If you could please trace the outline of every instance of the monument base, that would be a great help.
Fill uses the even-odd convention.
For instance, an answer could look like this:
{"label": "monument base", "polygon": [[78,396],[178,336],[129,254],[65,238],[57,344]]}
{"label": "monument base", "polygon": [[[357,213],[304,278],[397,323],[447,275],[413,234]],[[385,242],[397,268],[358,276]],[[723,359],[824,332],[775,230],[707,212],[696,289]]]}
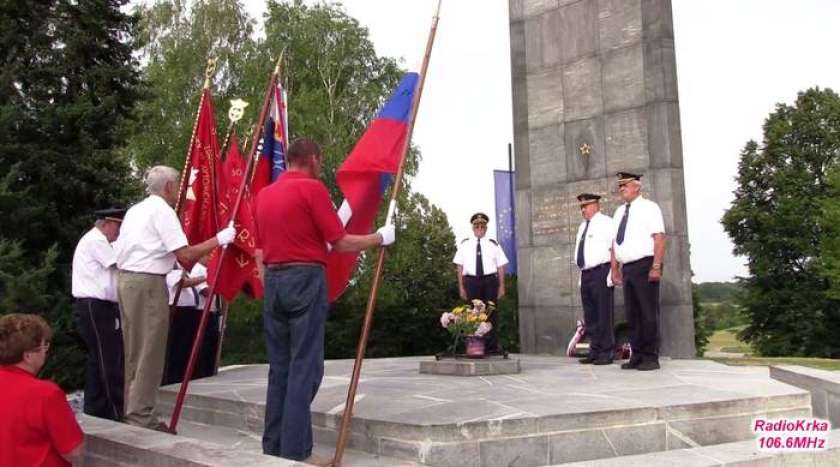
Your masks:
{"label": "monument base", "polygon": [[[646,372],[621,370],[618,363],[604,366],[580,365],[575,358],[519,355],[521,373],[467,378],[417,373],[419,364],[433,357],[415,357],[365,360],[355,404],[348,449],[369,456],[370,465],[391,465],[397,462],[418,465],[471,467],[488,466],[537,466],[611,458],[620,463],[622,457],[645,455],[671,460],[664,452],[731,446],[740,451],[756,451],[752,422],[755,417],[792,418],[811,416],[810,393],[770,378],[766,367],[732,367],[705,360],[661,360],[662,370]],[[263,364],[227,370],[214,377],[192,382],[181,421],[215,429],[223,428],[258,439],[263,426],[267,369]],[[324,381],[312,406],[316,449],[327,449],[335,445],[353,364],[352,360],[326,361]],[[160,411],[165,414],[170,411],[179,387],[175,385],[160,389]],[[755,465],[773,465],[773,456]],[[643,465],[674,465],[653,461]],[[838,458],[839,450],[824,453]]]}
{"label": "monument base", "polygon": [[519,359],[513,358],[491,357],[476,359],[448,359],[420,361],[419,372],[423,374],[447,375],[451,376],[490,376],[495,375],[518,374],[520,371],[520,363]]}

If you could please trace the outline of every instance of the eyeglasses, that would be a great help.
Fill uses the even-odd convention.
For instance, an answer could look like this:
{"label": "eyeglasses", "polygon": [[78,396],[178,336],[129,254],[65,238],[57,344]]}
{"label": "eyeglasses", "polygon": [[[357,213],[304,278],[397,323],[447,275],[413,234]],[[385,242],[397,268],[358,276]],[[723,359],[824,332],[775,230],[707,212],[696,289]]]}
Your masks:
{"label": "eyeglasses", "polygon": [[49,350],[51,342],[47,341],[46,343],[35,348],[29,351],[29,352],[36,353],[44,352],[45,353]]}

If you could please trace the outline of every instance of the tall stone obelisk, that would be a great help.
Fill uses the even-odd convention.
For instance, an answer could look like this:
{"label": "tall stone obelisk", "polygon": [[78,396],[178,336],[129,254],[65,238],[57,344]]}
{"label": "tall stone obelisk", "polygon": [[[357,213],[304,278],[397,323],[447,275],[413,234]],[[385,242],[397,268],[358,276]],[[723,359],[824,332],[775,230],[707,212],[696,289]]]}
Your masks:
{"label": "tall stone obelisk", "polygon": [[[694,357],[694,335],[681,138],[671,0],[509,0],[516,174],[516,231],[519,267],[519,335],[523,353],[562,353],[582,313],[578,282],[579,275],[573,256],[576,231],[581,219],[575,196],[584,191],[603,195],[602,209],[611,216],[619,202],[614,174],[621,170],[643,174],[643,195],[659,203],[665,219],[667,246],[661,290],[660,354],[685,358]],[[623,321],[624,311],[621,289],[616,289],[616,322]]]}

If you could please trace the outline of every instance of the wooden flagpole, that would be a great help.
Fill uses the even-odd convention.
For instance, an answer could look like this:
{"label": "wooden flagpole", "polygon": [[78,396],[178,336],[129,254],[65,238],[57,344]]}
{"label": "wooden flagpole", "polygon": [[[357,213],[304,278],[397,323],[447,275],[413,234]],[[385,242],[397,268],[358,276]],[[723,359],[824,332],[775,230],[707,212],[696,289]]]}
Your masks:
{"label": "wooden flagpole", "polygon": [[[175,434],[189,382],[192,376],[206,328],[209,316],[209,311],[216,294],[216,287],[227,248],[222,248],[218,261],[219,267],[215,269],[214,278],[209,289],[209,293],[203,309],[197,332],[193,344],[185,375],[181,383],[168,429],[171,433]],[[252,142],[246,168],[246,173],[250,170],[253,159],[253,154],[256,149],[258,140],[271,102],[271,96],[279,74],[279,60],[269,80],[261,112],[258,120],[259,124],[255,129],[252,138]],[[231,212],[231,220],[235,219],[241,204],[242,198],[248,181],[246,176],[242,178],[236,202]]]}
{"label": "wooden flagpole", "polygon": [[[340,466],[344,451],[348,440],[353,407],[362,365],[372,323],[376,300],[384,265],[386,247],[380,246],[378,254],[378,258],[365,313],[361,334],[359,340],[352,374],[344,409],[333,462],[334,467]],[[437,8],[432,21],[418,83],[413,98],[406,139],[402,148],[400,160],[391,195],[386,224],[393,222],[393,216],[404,172],[406,156],[408,151],[426,76],[439,19],[440,8],[442,0],[438,0]]]}

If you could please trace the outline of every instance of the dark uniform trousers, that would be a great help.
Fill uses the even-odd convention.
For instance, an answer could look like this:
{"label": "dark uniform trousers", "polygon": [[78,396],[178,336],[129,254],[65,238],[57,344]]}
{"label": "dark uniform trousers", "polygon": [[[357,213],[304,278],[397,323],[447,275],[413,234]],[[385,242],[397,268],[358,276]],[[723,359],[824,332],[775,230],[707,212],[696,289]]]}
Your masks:
{"label": "dark uniform trousers", "polygon": [[[468,300],[479,299],[486,303],[491,300],[498,305],[498,299],[499,279],[497,274],[491,274],[482,276],[472,276],[464,275],[463,280]],[[492,330],[485,335],[485,346],[488,352],[500,351],[497,335],[497,322],[498,308],[497,311],[489,315],[488,319],[492,326]]]}
{"label": "dark uniform trousers", "polygon": [[110,301],[88,298],[76,299],[74,306],[74,316],[79,332],[85,343],[88,350],[84,392],[84,413],[92,416],[114,420],[121,420],[123,412],[124,386],[124,362],[123,341],[118,304]]}
{"label": "dark uniform trousers", "polygon": [[659,294],[660,286],[659,282],[650,282],[647,278],[653,262],[653,257],[647,257],[622,265],[622,276],[625,304],[625,310],[630,332],[630,340],[632,351],[632,359],[636,362],[649,361],[658,362],[659,336]]}
{"label": "dark uniform trousers", "polygon": [[[173,316],[169,334],[165,367],[162,384],[166,385],[182,382],[188,363],[194,341],[197,334],[201,316],[203,310],[195,307],[177,307]],[[215,372],[215,361],[220,337],[218,312],[210,312],[204,336],[191,379],[195,379],[213,376]]]}
{"label": "dark uniform trousers", "polygon": [[607,286],[607,276],[610,272],[610,263],[604,263],[598,266],[582,271],[580,288],[587,333],[590,337],[590,348],[589,357],[593,359],[607,359],[612,360],[614,355],[613,294],[613,288]]}

